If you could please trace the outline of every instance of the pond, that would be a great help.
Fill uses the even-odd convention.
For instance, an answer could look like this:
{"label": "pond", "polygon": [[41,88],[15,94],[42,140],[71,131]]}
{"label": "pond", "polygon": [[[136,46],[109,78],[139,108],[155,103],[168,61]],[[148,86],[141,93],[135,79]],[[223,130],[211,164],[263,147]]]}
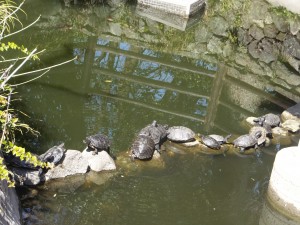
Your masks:
{"label": "pond", "polygon": [[[137,132],[154,120],[170,126],[179,125],[187,126],[198,133],[207,134],[216,133],[224,135],[229,134],[236,136],[249,132],[243,121],[249,116],[259,116],[269,112],[280,114],[286,108],[292,106],[295,102],[267,87],[268,81],[257,74],[241,73],[242,79],[232,76],[230,66],[215,54],[211,59],[203,53],[196,54],[193,50],[183,52],[179,49],[183,43],[193,44],[193,39],[189,39],[189,34],[200,28],[205,19],[202,14],[183,31],[159,22],[153,21],[138,14],[134,6],[129,6],[115,10],[103,5],[95,7],[92,14],[89,7],[73,6],[67,9],[58,1],[32,1],[24,5],[27,12],[33,3],[36,10],[30,14],[28,21],[42,12],[42,20],[25,33],[22,39],[30,41],[30,45],[48,49],[41,57],[41,64],[34,64],[35,68],[49,66],[77,56],[75,61],[53,69],[41,78],[22,86],[17,90],[22,97],[22,110],[30,116],[30,123],[42,134],[37,138],[32,137],[26,144],[32,151],[41,154],[54,145],[64,142],[67,149],[84,150],[84,137],[100,132],[108,135],[112,142],[112,154],[117,158],[129,149]],[[288,140],[275,139],[269,147],[262,147],[263,153],[258,157],[254,156],[240,157],[233,155],[210,156],[195,153],[164,156],[164,165],[159,167],[139,164],[139,169],[129,169],[118,167],[116,172],[95,174],[91,178],[75,177],[76,182],[66,179],[61,182],[47,183],[37,188],[38,195],[22,201],[23,208],[32,210],[36,217],[34,224],[155,224],[185,224],[228,225],[237,224],[250,225],[259,224],[267,186],[276,151],[285,146],[295,145],[299,139],[299,134]],[[121,32],[130,32],[131,27],[138,28],[138,32],[132,29],[131,36],[142,35],[143,39],[124,37]],[[156,30],[160,36],[149,38],[150,29]],[[170,40],[170,36],[172,41],[160,43],[156,40]],[[147,30],[145,25],[147,19]]]}

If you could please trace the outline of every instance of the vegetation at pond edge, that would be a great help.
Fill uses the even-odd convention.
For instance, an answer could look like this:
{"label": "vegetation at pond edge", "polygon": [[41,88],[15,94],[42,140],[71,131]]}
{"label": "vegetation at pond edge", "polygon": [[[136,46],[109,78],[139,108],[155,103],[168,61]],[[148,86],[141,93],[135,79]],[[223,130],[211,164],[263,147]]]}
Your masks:
{"label": "vegetation at pond edge", "polygon": [[[10,82],[14,77],[19,76],[18,72],[25,64],[28,60],[38,60],[36,49],[30,51],[22,45],[12,42],[8,42],[2,41],[8,37],[14,35],[32,26],[36,21],[24,27],[17,14],[24,11],[21,8],[24,2],[18,5],[12,1],[8,0],[1,1],[0,14],[0,52],[1,56],[0,63],[2,64],[0,72],[0,114],[1,134],[0,144],[1,148],[0,153],[0,180],[6,180],[10,186],[14,186],[14,182],[12,178],[11,173],[7,168],[2,154],[11,154],[15,157],[19,157],[21,161],[26,161],[32,164],[36,167],[40,167],[45,168],[50,167],[50,164],[39,160],[38,157],[27,151],[16,142],[16,136],[25,134],[23,132],[28,132],[34,135],[38,135],[39,133],[33,129],[27,124],[21,122],[18,116],[18,110],[13,109],[12,102],[14,101],[13,96],[15,93],[14,88],[19,85],[26,83],[41,76],[41,75],[37,77],[19,84],[10,84]],[[23,27],[18,30],[14,31],[13,28],[17,27],[17,25],[21,25]]]}

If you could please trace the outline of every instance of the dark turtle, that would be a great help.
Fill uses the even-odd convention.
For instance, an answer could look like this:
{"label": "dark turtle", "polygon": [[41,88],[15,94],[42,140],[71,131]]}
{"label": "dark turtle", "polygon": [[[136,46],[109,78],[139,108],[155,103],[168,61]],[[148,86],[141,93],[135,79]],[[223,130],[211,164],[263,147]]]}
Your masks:
{"label": "dark turtle", "polygon": [[200,141],[206,146],[213,149],[220,149],[221,147],[221,146],[218,141],[211,137],[210,136],[200,135],[200,139],[201,137]]}
{"label": "dark turtle", "polygon": [[214,139],[221,145],[225,143],[228,143],[228,138],[232,137],[231,136],[231,134],[228,135],[224,137],[220,135],[212,134],[208,136],[211,137]]}
{"label": "dark turtle", "polygon": [[267,136],[267,131],[265,127],[258,126],[254,126],[249,130],[249,134],[253,136],[256,136],[254,135],[258,132],[261,132],[261,136],[257,139],[257,145],[259,146],[265,143]]}
{"label": "dark turtle", "polygon": [[280,118],[279,116],[272,113],[268,113],[263,116],[259,117],[253,121],[257,123],[261,126],[263,126],[265,124],[269,125],[273,128],[274,127],[276,127],[280,125]]}
{"label": "dark turtle", "polygon": [[185,142],[194,141],[195,139],[195,133],[189,128],[182,126],[173,126],[168,129],[168,133],[167,138],[172,141],[177,142]]}
{"label": "dark turtle", "polygon": [[83,142],[87,144],[88,151],[89,150],[93,150],[93,154],[97,154],[98,151],[100,151],[104,150],[108,152],[109,152],[110,144],[109,138],[105,135],[99,133],[97,134],[86,137],[85,141]]}
{"label": "dark turtle", "polygon": [[38,157],[41,161],[45,162],[54,163],[52,164],[56,165],[60,162],[63,157],[66,150],[64,147],[64,143],[63,143],[58,146],[54,146],[48,150],[43,154]]}
{"label": "dark turtle", "polygon": [[160,149],[160,145],[165,141],[167,136],[167,131],[168,127],[167,125],[163,125],[156,123],[158,122],[154,120],[151,124],[148,125],[144,128],[138,133],[138,136],[143,135],[145,135],[151,137],[155,144],[155,148],[158,152]]}
{"label": "dark turtle", "polygon": [[258,138],[260,138],[262,134],[261,135],[261,131],[259,131],[254,134],[246,134],[239,137],[233,141],[233,146],[239,148],[241,152],[244,152],[246,148],[247,149],[253,147],[256,149],[258,146]]}
{"label": "dark turtle", "polygon": [[139,135],[135,140],[132,145],[131,148],[131,155],[134,160],[134,158],[143,159],[151,159],[155,150],[155,144],[151,137],[146,135]]}

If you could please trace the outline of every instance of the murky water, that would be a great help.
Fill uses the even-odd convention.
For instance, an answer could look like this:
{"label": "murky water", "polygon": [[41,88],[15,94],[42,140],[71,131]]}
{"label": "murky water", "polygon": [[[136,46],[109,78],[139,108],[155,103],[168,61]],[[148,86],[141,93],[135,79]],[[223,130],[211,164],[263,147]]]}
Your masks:
{"label": "murky water", "polygon": [[[199,133],[242,134],[249,132],[242,122],[248,116],[258,116],[268,112],[279,113],[294,103],[275,94],[261,91],[254,85],[230,77],[223,62],[210,62],[205,59],[186,54],[182,55],[176,50],[172,51],[173,43],[168,52],[153,48],[145,42],[133,41],[105,32],[95,35],[84,35],[73,32],[65,32],[68,26],[57,23],[58,28],[25,36],[31,38],[31,44],[49,49],[42,58],[44,66],[70,59],[76,55],[78,59],[73,62],[52,70],[43,77],[18,89],[23,97],[24,111],[31,116],[30,122],[40,131],[41,136],[28,144],[35,152],[41,153],[50,147],[61,142],[69,149],[84,149],[83,139],[87,136],[99,132],[107,134],[112,141],[112,153],[117,156],[128,150],[137,132],[155,119],[159,122],[174,125],[184,125]],[[296,136],[292,141],[272,143],[267,149],[269,154],[264,154],[260,157],[251,156],[243,158],[231,155],[213,157],[200,154],[176,154],[172,156],[163,155],[164,167],[154,167],[146,163],[137,170],[118,168],[117,172],[95,174],[88,178],[82,176],[74,178],[76,182],[49,183],[39,188],[39,195],[34,198],[23,201],[23,207],[32,208],[38,219],[33,224],[182,224],[229,225],[236,224],[251,225],[258,224],[264,199],[264,195],[274,158],[276,145],[282,146],[294,144],[300,138]],[[54,11],[62,10],[58,1],[37,6],[42,12],[51,16]],[[108,7],[98,7],[103,20],[93,23],[102,26],[112,13]],[[76,7],[64,10],[76,13]]]}

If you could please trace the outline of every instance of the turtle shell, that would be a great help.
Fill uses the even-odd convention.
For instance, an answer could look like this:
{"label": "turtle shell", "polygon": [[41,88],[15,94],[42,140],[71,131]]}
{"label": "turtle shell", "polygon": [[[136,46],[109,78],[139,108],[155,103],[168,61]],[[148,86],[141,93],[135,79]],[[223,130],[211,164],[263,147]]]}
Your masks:
{"label": "turtle shell", "polygon": [[272,128],[275,127],[279,126],[280,122],[280,118],[279,116],[272,113],[268,113],[263,116],[259,117],[254,121],[257,122],[260,126],[267,125],[271,126]]}
{"label": "turtle shell", "polygon": [[110,142],[108,137],[106,135],[98,133],[98,134],[93,135],[86,137],[85,142],[88,146],[89,150],[90,149],[101,151],[104,150],[108,151],[110,146]]}
{"label": "turtle shell", "polygon": [[194,141],[195,139],[195,133],[189,128],[182,126],[173,126],[168,129],[168,133],[167,138],[172,141],[177,142],[185,142]]}
{"label": "turtle shell", "polygon": [[155,147],[158,151],[159,149],[159,147],[166,138],[167,136],[167,125],[163,125],[159,124],[154,120],[151,124],[148,125],[144,128],[138,133],[138,136],[143,135],[151,137],[155,144]]}
{"label": "turtle shell", "polygon": [[237,147],[241,149],[241,151],[243,151],[248,148],[255,147],[257,147],[258,138],[261,136],[261,131],[259,131],[254,134],[255,135],[251,134],[246,134],[239,137],[233,141],[234,147]]}
{"label": "turtle shell", "polygon": [[265,127],[258,126],[254,126],[249,130],[249,134],[252,136],[255,136],[256,133],[260,131],[261,132],[261,136],[257,139],[257,144],[259,145],[263,145],[261,144],[265,143],[267,135],[267,131]]}
{"label": "turtle shell", "polygon": [[64,147],[64,143],[63,143],[58,146],[54,146],[48,150],[43,154],[38,157],[41,161],[45,162],[54,163],[54,165],[56,165],[60,162],[64,155],[66,149]]}
{"label": "turtle shell", "polygon": [[148,159],[152,158],[155,148],[155,144],[151,137],[150,137],[146,135],[139,135],[135,140],[132,145],[131,148],[132,155],[134,158],[143,159]]}
{"label": "turtle shell", "polygon": [[218,141],[213,138],[213,137],[201,135],[201,142],[208,147],[214,149],[220,149],[221,147]]}
{"label": "turtle shell", "polygon": [[220,144],[228,143],[228,140],[227,139],[231,137],[231,134],[230,134],[225,137],[224,137],[220,135],[214,134],[210,134],[212,135],[208,135],[208,136],[213,138],[214,139]]}

